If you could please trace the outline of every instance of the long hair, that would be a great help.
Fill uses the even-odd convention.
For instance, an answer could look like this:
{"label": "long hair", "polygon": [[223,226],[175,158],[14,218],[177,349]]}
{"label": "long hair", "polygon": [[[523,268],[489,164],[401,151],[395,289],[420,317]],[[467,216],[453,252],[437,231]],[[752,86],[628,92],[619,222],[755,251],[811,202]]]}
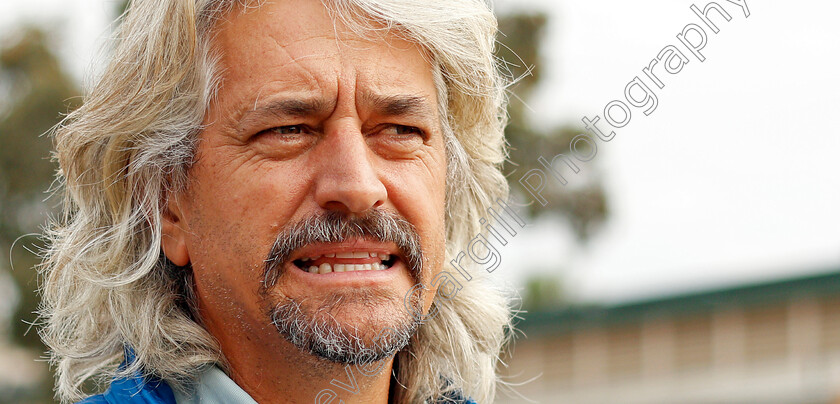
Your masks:
{"label": "long hair", "polygon": [[[63,204],[62,214],[51,222],[45,232],[49,242],[42,265],[42,338],[49,347],[56,372],[56,396],[64,401],[79,399],[105,386],[111,379],[136,372],[161,378],[177,389],[186,388],[206,366],[225,363],[217,341],[191,316],[192,280],[177,272],[161,252],[161,218],[167,195],[185,188],[205,113],[219,84],[218,55],[211,44],[215,20],[258,4],[242,0],[134,0],[118,26],[112,58],[85,97],[83,105],[66,117],[54,132]],[[365,36],[393,32],[423,47],[433,66],[447,153],[446,210],[447,256],[453,256],[481,231],[479,220],[493,202],[508,195],[507,183],[499,168],[505,156],[505,83],[493,55],[497,23],[490,8],[480,0],[323,0],[334,17]],[[454,298],[433,303],[439,314],[420,328],[407,347],[398,353],[396,380],[403,386],[397,401],[411,403],[433,402],[456,388],[480,401],[492,402],[497,382],[498,354],[508,335],[512,315],[506,294],[489,284],[475,268],[472,279]],[[132,348],[136,359],[120,369],[126,347]]]}

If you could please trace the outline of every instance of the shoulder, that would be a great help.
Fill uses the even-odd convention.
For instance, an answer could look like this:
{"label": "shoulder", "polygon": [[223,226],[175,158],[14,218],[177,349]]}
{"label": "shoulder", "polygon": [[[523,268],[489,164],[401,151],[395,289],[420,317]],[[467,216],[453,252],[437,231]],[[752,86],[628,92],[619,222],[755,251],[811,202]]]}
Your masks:
{"label": "shoulder", "polygon": [[135,375],[129,378],[118,378],[113,381],[108,389],[105,393],[89,397],[76,404],[177,404],[171,387],[163,381],[158,379],[146,378],[139,375]]}
{"label": "shoulder", "polygon": [[[76,404],[176,404],[174,393],[170,386],[162,380],[152,377],[143,376],[138,370],[127,377],[116,377],[104,393],[86,398]],[[120,364],[119,369],[124,370],[135,358],[134,350],[129,347],[125,346],[125,360]]]}

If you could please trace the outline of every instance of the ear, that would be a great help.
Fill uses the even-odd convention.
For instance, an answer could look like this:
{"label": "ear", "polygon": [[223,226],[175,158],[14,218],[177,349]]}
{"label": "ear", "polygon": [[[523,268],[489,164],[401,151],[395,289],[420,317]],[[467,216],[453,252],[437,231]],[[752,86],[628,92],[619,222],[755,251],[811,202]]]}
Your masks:
{"label": "ear", "polygon": [[188,227],[181,210],[177,197],[173,194],[169,194],[167,200],[166,206],[161,215],[162,237],[161,246],[167,258],[174,264],[178,266],[187,266],[190,262],[190,258],[187,246],[187,238],[189,234]]}

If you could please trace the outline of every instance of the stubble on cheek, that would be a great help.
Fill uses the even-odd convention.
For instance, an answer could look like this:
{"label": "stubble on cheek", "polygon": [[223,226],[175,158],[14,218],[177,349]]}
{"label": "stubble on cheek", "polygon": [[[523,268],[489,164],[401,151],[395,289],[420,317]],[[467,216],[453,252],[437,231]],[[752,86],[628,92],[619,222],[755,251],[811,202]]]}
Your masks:
{"label": "stubble on cheek", "polygon": [[[218,338],[222,327],[228,328],[237,327],[243,334],[251,336],[258,335],[259,329],[270,327],[270,321],[253,314],[261,313],[259,292],[260,278],[264,264],[264,256],[269,247],[260,248],[255,236],[247,231],[247,226],[244,221],[224,220],[230,216],[218,212],[194,209],[190,218],[190,227],[192,231],[190,250],[195,292],[199,307],[198,316],[212,334]],[[206,205],[197,204],[199,208],[206,208]]]}

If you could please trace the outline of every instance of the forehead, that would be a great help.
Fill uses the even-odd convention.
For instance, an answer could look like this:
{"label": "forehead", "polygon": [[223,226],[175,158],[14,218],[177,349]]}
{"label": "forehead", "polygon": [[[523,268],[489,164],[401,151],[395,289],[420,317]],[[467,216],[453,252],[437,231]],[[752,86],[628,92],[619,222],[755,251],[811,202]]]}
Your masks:
{"label": "forehead", "polygon": [[431,66],[420,47],[402,39],[395,34],[379,31],[363,37],[332,17],[327,9],[317,0],[285,0],[265,3],[258,8],[234,12],[217,24],[214,46],[220,53],[223,83],[220,92],[224,92],[231,108],[241,109],[257,103],[259,99],[279,93],[306,96],[316,94],[329,100],[336,99],[340,90],[364,91],[373,95],[410,94],[431,100],[436,100]]}

